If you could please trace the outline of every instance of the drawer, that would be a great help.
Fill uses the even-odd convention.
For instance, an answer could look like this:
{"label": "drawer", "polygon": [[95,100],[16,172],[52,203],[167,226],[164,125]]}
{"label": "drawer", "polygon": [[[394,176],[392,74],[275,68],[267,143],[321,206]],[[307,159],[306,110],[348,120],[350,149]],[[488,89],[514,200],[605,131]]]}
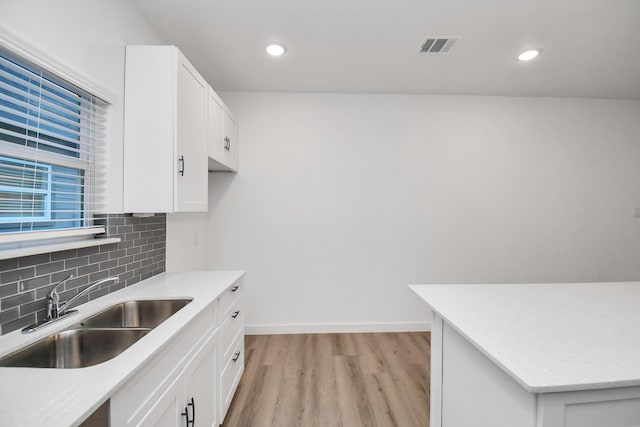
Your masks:
{"label": "drawer", "polygon": [[242,302],[240,301],[232,309],[224,320],[220,328],[221,342],[220,340],[221,346],[220,347],[223,361],[228,361],[233,348],[234,343],[239,335],[244,336],[244,311],[242,308]]}
{"label": "drawer", "polygon": [[221,421],[223,421],[234,395],[244,369],[244,336],[239,336],[232,346],[233,350],[230,355],[228,360],[223,360],[222,364],[226,364],[220,378]]}
{"label": "drawer", "polygon": [[241,298],[242,294],[242,279],[240,279],[231,286],[225,290],[219,298],[219,310],[220,316],[219,321],[222,322],[227,318],[227,316],[235,306]]}

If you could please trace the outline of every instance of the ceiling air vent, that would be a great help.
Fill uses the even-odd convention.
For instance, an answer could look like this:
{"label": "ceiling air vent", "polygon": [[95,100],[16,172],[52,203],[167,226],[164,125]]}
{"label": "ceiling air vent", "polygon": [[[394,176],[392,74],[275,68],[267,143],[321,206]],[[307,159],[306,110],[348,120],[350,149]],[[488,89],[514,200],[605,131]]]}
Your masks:
{"label": "ceiling air vent", "polygon": [[430,36],[424,39],[426,40],[421,44],[419,51],[421,53],[449,53],[456,44],[461,38],[460,36],[447,37],[441,36]]}

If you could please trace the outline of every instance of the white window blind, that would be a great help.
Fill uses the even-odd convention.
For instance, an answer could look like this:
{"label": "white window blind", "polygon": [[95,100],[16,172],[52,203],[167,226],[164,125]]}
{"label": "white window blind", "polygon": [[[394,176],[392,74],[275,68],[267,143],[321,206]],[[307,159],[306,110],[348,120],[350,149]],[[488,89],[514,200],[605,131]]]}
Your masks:
{"label": "white window blind", "polygon": [[84,228],[93,226],[93,213],[103,208],[106,181],[105,170],[105,132],[106,104],[96,97],[57,78],[43,69],[21,60],[0,49],[0,233]]}

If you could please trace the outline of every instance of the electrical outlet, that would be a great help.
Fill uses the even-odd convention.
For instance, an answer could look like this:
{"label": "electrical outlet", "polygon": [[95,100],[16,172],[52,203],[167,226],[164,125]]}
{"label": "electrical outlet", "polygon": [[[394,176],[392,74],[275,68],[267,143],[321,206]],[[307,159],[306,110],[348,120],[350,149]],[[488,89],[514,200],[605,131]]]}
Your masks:
{"label": "electrical outlet", "polygon": [[640,218],[640,208],[636,208],[635,207],[634,212],[633,218]]}

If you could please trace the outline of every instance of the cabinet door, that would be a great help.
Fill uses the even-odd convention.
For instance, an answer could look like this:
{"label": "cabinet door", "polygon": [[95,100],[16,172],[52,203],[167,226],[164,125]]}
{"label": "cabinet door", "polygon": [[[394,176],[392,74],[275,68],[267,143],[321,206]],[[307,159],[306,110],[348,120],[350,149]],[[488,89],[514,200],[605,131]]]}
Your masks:
{"label": "cabinet door", "polygon": [[239,155],[238,124],[237,120],[229,110],[225,109],[224,120],[225,147],[224,162],[228,167],[234,171],[238,171]]}
{"label": "cabinet door", "polygon": [[183,406],[184,400],[184,375],[179,375],[171,384],[147,413],[143,417],[138,426],[141,427],[180,427],[185,425],[186,418],[181,414],[186,410]]}
{"label": "cabinet door", "polygon": [[218,425],[217,400],[216,388],[218,352],[217,344],[218,334],[212,334],[194,356],[184,369],[185,385],[185,399],[188,403],[193,401],[193,416],[197,426],[209,427]]}
{"label": "cabinet door", "polygon": [[227,170],[220,165],[224,157],[224,145],[225,145],[223,128],[224,124],[224,105],[213,90],[209,87],[208,104],[208,157],[214,161],[209,161],[209,170]]}
{"label": "cabinet door", "polygon": [[125,97],[124,104],[123,200],[125,212],[174,212],[175,150],[175,66],[176,51],[174,47],[164,46],[127,46],[126,51]]}
{"label": "cabinet door", "polygon": [[188,61],[178,52],[176,76],[177,81],[176,120],[176,174],[174,199],[177,212],[207,212],[208,199],[207,138],[207,101],[208,85]]}

